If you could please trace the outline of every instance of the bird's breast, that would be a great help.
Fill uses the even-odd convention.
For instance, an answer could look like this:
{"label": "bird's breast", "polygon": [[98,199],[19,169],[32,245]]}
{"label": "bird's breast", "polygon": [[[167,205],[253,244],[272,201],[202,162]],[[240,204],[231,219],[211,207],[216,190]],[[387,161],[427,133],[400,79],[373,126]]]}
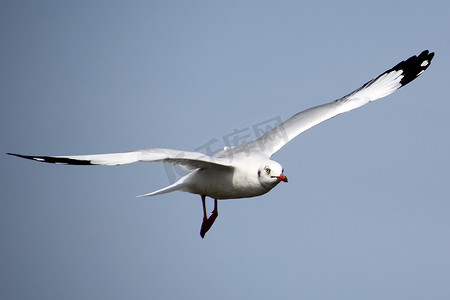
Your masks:
{"label": "bird's breast", "polygon": [[217,199],[232,199],[254,197],[267,193],[269,189],[263,187],[256,176],[252,177],[245,173],[235,169],[229,168],[219,169],[200,169],[193,172],[191,174],[187,180],[188,184],[181,190],[196,194],[208,196]]}

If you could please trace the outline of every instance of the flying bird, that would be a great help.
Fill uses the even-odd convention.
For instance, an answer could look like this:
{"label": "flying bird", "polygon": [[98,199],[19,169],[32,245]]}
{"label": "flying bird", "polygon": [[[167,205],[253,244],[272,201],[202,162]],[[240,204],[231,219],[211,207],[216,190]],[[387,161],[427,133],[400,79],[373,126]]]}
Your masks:
{"label": "flying bird", "polygon": [[[340,114],[360,107],[372,101],[378,100],[393,93],[419,76],[428,68],[434,56],[433,52],[426,50],[417,56],[413,56],[401,62],[347,95],[332,102],[307,109],[296,114],[284,122],[273,128],[255,140],[244,145],[233,147],[226,147],[214,156],[208,156],[202,153],[158,148],[153,148],[122,153],[68,156],[38,156],[9,153],[7,154],[41,162],[74,165],[120,165],[138,162],[161,162],[182,166],[190,172],[173,184],[158,190],[138,197],[158,195],[175,191],[182,191],[200,195],[202,200],[203,212],[203,220],[200,232],[202,239],[211,227],[218,215],[217,200],[255,197],[267,193],[281,182],[288,182],[282,166],[277,162],[270,159],[272,155],[298,135],[316,125]],[[206,196],[214,199],[214,208],[209,218],[206,210]]]}

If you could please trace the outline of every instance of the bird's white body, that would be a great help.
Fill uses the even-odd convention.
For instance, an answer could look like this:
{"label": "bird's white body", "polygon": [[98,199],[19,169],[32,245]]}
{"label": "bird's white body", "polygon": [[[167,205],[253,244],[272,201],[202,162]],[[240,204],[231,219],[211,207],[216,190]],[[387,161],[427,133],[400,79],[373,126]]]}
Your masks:
{"label": "bird's white body", "polygon": [[267,175],[257,171],[267,166],[276,173],[281,175],[281,166],[278,171],[272,167],[280,165],[272,161],[260,160],[249,157],[233,161],[234,168],[220,168],[198,169],[188,174],[176,183],[183,185],[180,190],[196,194],[208,196],[217,199],[232,199],[253,197],[262,195],[268,192],[281,181],[275,179],[263,178]]}
{"label": "bird's white body", "polygon": [[[269,159],[272,155],[294,138],[303,132],[316,125],[340,114],[360,107],[370,102],[387,96],[416,78],[428,68],[434,55],[426,50],[417,56],[413,56],[395,66],[351,93],[335,101],[307,109],[296,114],[283,123],[269,131],[253,142],[237,147],[226,148],[213,157],[208,156],[200,153],[168,149],[154,148],[123,153],[70,156],[32,156],[17,154],[12,155],[43,162],[62,164],[89,165],[121,165],[140,161],[155,162],[164,162],[182,166],[191,172],[170,186],[141,196],[152,196],[179,190],[201,195],[203,201],[204,219],[201,232],[202,237],[211,226],[217,216],[217,199],[229,199],[255,197],[267,193],[281,181],[287,182],[280,164]],[[206,218],[205,201],[206,196],[216,199],[213,214],[210,218]]]}

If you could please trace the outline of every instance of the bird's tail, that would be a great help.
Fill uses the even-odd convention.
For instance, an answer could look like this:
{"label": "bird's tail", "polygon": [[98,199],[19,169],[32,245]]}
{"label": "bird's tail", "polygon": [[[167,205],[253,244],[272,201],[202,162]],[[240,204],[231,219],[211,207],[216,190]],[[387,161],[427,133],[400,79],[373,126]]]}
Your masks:
{"label": "bird's tail", "polygon": [[181,190],[189,184],[187,179],[190,178],[188,177],[194,173],[192,172],[186,175],[181,178],[176,182],[175,183],[163,188],[153,192],[141,195],[136,196],[139,197],[153,196],[168,193],[174,191]]}
{"label": "bird's tail", "polygon": [[153,196],[168,193],[170,192],[179,190],[186,186],[186,183],[181,183],[177,182],[173,184],[166,187],[150,193],[139,195],[136,197],[140,197]]}

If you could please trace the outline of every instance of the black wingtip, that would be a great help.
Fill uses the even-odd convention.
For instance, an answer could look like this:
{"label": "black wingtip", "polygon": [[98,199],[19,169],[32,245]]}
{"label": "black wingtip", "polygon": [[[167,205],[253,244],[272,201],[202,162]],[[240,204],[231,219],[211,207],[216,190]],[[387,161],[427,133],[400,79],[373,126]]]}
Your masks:
{"label": "black wingtip", "polygon": [[28,159],[33,159],[31,158],[33,157],[24,155],[12,153],[5,153],[8,155],[15,156]]}
{"label": "black wingtip", "polygon": [[391,71],[402,71],[403,77],[399,83],[403,86],[407,84],[416,78],[424,72],[430,65],[433,58],[435,54],[434,52],[429,52],[429,50],[425,50],[417,56],[413,56],[404,61],[401,62],[392,68]]}
{"label": "black wingtip", "polygon": [[79,160],[68,158],[62,157],[42,156],[31,156],[19,154],[11,153],[6,153],[9,155],[16,156],[21,158],[28,159],[40,162],[50,163],[57,164],[78,165],[92,165],[91,161],[85,160]]}

